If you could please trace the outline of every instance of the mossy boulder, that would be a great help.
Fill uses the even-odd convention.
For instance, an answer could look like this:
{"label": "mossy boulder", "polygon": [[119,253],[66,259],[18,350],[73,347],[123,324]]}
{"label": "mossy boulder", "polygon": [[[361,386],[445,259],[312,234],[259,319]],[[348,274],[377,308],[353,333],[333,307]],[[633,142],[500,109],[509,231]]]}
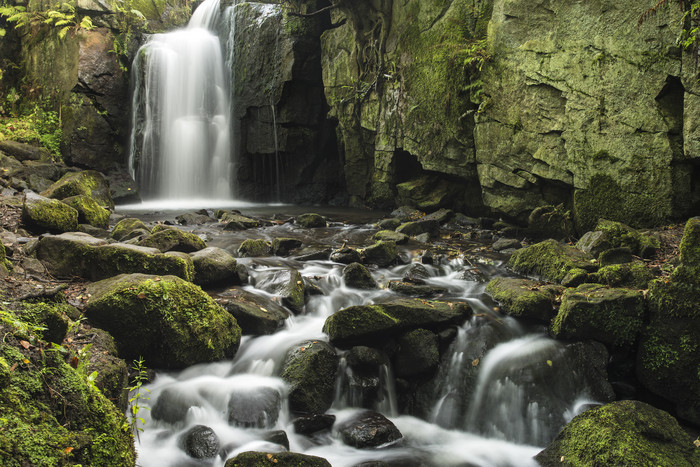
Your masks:
{"label": "mossy boulder", "polygon": [[237,212],[229,211],[216,211],[215,215],[219,220],[220,222],[225,224],[225,230],[242,230],[259,227],[260,223],[258,220],[244,216]]}
{"label": "mossy boulder", "polygon": [[536,208],[530,213],[528,220],[528,233],[535,238],[543,239],[544,238],[552,238],[560,240],[567,238],[573,234],[573,223],[571,217],[570,211],[565,211],[562,206],[555,206],[549,205]]}
{"label": "mossy boulder", "polygon": [[238,282],[237,263],[236,259],[226,251],[217,247],[209,247],[190,254],[194,268],[194,282],[200,286],[211,285],[225,282],[232,283]]}
{"label": "mossy boulder", "polygon": [[434,333],[425,329],[417,329],[408,332],[398,337],[397,342],[397,350],[393,357],[395,375],[398,377],[407,378],[422,376],[427,375],[436,370],[439,363],[440,357],[438,345],[439,341],[438,336]]}
{"label": "mossy boulder", "polygon": [[290,352],[283,366],[281,377],[289,386],[289,407],[291,411],[299,413],[323,413],[330,408],[333,401],[336,376],[339,358],[333,348],[328,343],[321,341],[307,341],[295,346]]}
{"label": "mossy boulder", "polygon": [[46,197],[60,200],[74,196],[84,195],[90,197],[100,205],[109,209],[113,209],[114,205],[107,180],[101,173],[91,170],[86,171],[67,173],[45,191],[41,194]]}
{"label": "mossy boulder", "polygon": [[299,240],[294,238],[275,238],[272,242],[271,247],[271,251],[273,255],[278,256],[288,256],[294,250],[301,247],[303,243]]}
{"label": "mossy boulder", "polygon": [[650,281],[654,279],[655,275],[653,271],[643,263],[639,262],[633,262],[635,263],[619,264],[601,267],[596,273],[592,273],[589,278],[590,282],[602,284],[612,287],[624,287],[638,289],[647,289]]}
{"label": "mossy boulder", "polygon": [[342,276],[346,286],[352,288],[369,290],[378,288],[378,285],[367,268],[359,263],[355,262],[348,265],[343,269]]}
{"label": "mossy boulder", "polygon": [[674,403],[678,416],[700,425],[700,328],[700,274],[698,274],[700,251],[700,219],[694,218],[686,223],[680,247],[680,262],[669,278],[653,280],[649,286],[648,302],[649,306],[649,323],[642,332],[637,357],[636,372],[641,383],[652,392]]}
{"label": "mossy boulder", "polygon": [[380,221],[376,224],[379,229],[393,231],[401,225],[401,220],[391,217],[393,218],[384,219]]}
{"label": "mossy boulder", "polygon": [[176,228],[165,228],[160,230],[154,229],[150,235],[138,242],[138,246],[143,246],[160,250],[161,252],[174,251],[189,253],[201,250],[206,248],[206,243],[198,236],[190,232],[186,232]]}
{"label": "mossy boulder", "polygon": [[295,223],[304,228],[313,228],[326,227],[326,221],[323,217],[318,214],[312,213],[308,213],[297,216]]}
{"label": "mossy boulder", "polygon": [[556,314],[557,296],[562,294],[564,287],[543,284],[532,280],[513,278],[495,278],[487,284],[486,292],[495,300],[500,303],[500,310],[512,316],[527,319],[548,324]]}
{"label": "mossy boulder", "polygon": [[407,243],[409,239],[408,235],[390,230],[381,230],[373,235],[373,239],[377,241],[392,241],[399,245]]}
{"label": "mossy boulder", "polygon": [[74,208],[78,213],[78,222],[82,224],[88,224],[99,228],[106,229],[109,225],[110,211],[101,206],[89,196],[82,195],[65,198],[62,202]]}
{"label": "mossy boulder", "polygon": [[262,239],[247,239],[240,245],[237,251],[239,256],[244,257],[261,257],[270,255],[270,244],[266,241]]}
{"label": "mossy boulder", "polygon": [[634,260],[631,249],[627,247],[618,247],[606,250],[600,253],[598,257],[598,261],[600,266],[607,266],[621,264],[630,263]]}
{"label": "mossy boulder", "polygon": [[240,341],[241,331],[234,318],[197,286],[174,276],[152,276],[140,274],[118,276],[92,284],[87,288],[90,296],[85,309],[87,317],[93,322],[110,333],[115,338],[120,356],[129,359],[144,357],[148,366],[156,368],[179,369],[199,363],[209,362],[232,357]]}
{"label": "mossy boulder", "polygon": [[603,232],[607,240],[610,244],[612,248],[625,247],[629,248],[633,254],[646,258],[650,258],[654,256],[659,245],[658,239],[644,235],[639,231],[619,222],[611,221],[604,219],[600,219],[597,224],[594,230]]}
{"label": "mossy boulder", "polygon": [[226,461],[225,467],[258,467],[269,464],[278,467],[331,467],[331,464],[326,460],[319,457],[291,452],[277,452],[271,453],[250,451],[239,454],[235,457]]}
{"label": "mossy boulder", "polygon": [[423,283],[423,281],[414,281],[392,280],[387,283],[387,288],[392,291],[398,294],[411,297],[432,298],[438,296],[447,292],[447,288]]}
{"label": "mossy boulder", "polygon": [[28,228],[33,229],[47,230],[53,232],[69,232],[77,230],[79,214],[77,210],[57,200],[47,198],[30,192],[25,195],[22,208],[22,221]]}
{"label": "mossy boulder", "polygon": [[535,458],[543,467],[566,465],[573,466],[581,465],[602,466],[695,466],[700,464],[700,449],[696,448],[690,438],[671,415],[642,402],[626,400],[612,403],[589,410],[575,417],[545,450],[539,453]]}
{"label": "mossy boulder", "polygon": [[285,321],[290,315],[289,311],[275,302],[260,295],[255,294],[242,290],[237,290],[233,289],[217,300],[220,305],[235,317],[237,322],[241,328],[244,335],[267,335],[275,333],[284,325]]}
{"label": "mossy boulder", "polygon": [[258,288],[281,297],[282,304],[287,307],[295,313],[303,313],[305,302],[304,285],[303,278],[298,271],[291,269],[269,271],[257,278],[255,285]]}
{"label": "mossy boulder", "polygon": [[380,267],[386,267],[396,263],[399,261],[398,249],[395,242],[391,241],[380,241],[375,244],[362,250],[361,253],[365,263],[374,264]]}
{"label": "mossy boulder", "polygon": [[364,411],[348,419],[338,423],[337,429],[341,439],[346,444],[361,449],[374,448],[397,441],[403,437],[403,436],[396,426],[388,419],[378,412],[368,411]]}
{"label": "mossy boulder", "polygon": [[124,218],[119,221],[113,228],[111,233],[111,237],[118,241],[127,240],[132,232],[137,230],[140,231],[145,231],[150,233],[150,229],[139,219],[135,218]]}
{"label": "mossy boulder", "polygon": [[553,239],[549,239],[526,248],[518,250],[511,256],[508,265],[515,271],[525,275],[541,277],[550,281],[560,283],[572,269],[582,269],[589,272],[597,271],[597,265],[593,257],[573,247],[560,243]]}
{"label": "mossy boulder", "polygon": [[[78,311],[66,302],[60,295],[58,298],[45,301],[26,301],[19,307],[14,312],[21,321],[29,323],[34,326],[43,328],[42,335],[42,339],[50,343],[61,344],[66,336],[70,321],[69,317]],[[25,339],[30,336],[24,336]]]}
{"label": "mossy boulder", "polygon": [[334,345],[344,347],[351,347],[355,345],[372,345],[376,338],[383,338],[419,328],[440,329],[453,324],[462,324],[471,314],[471,309],[466,303],[460,302],[432,301],[416,299],[401,299],[381,304],[353,306],[339,310],[327,319],[322,330],[329,335],[330,340]]}
{"label": "mossy boulder", "polygon": [[611,346],[630,348],[636,341],[642,326],[645,312],[645,303],[642,293],[636,290],[606,287],[598,284],[584,284],[574,289],[569,289],[564,293],[559,311],[551,326],[551,334],[557,338],[579,340],[592,339]]}
{"label": "mossy boulder", "polygon": [[148,274],[175,275],[189,281],[193,280],[194,270],[192,259],[187,256],[181,257],[166,255],[155,249],[126,244],[108,244],[104,239],[98,239],[83,233],[73,232],[59,235],[49,235],[41,238],[36,249],[36,256],[46,267],[48,272],[57,277],[68,278],[77,276],[90,280],[99,280],[125,273],[144,273]]}
{"label": "mossy boulder", "polygon": [[362,261],[362,257],[359,251],[355,249],[345,246],[344,246],[339,249],[332,251],[330,255],[330,260],[334,262],[345,264],[358,263]]}
{"label": "mossy boulder", "polygon": [[433,237],[438,237],[440,224],[437,220],[432,219],[425,220],[421,219],[421,220],[407,222],[399,226],[396,230],[396,232],[404,234],[408,236],[415,236],[426,233]]}

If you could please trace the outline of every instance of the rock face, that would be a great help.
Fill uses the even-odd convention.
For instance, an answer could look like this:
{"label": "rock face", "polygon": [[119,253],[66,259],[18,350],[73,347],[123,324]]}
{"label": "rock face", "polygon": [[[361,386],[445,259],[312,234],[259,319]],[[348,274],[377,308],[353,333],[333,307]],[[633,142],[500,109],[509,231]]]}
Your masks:
{"label": "rock face", "polygon": [[117,276],[89,285],[90,299],[86,306],[86,315],[115,338],[121,356],[125,358],[137,358],[142,355],[150,367],[179,369],[196,364],[232,357],[239,343],[241,332],[234,318],[217,304],[198,287],[174,276],[157,277],[139,274]]}
{"label": "rock face", "polygon": [[338,363],[338,357],[334,349],[328,343],[321,341],[307,341],[296,346],[289,354],[283,368],[282,379],[290,386],[289,405],[291,411],[301,413],[322,413],[329,409],[333,401],[335,382]]}
{"label": "rock face", "polygon": [[564,465],[658,465],[691,466],[700,464],[700,451],[693,444],[692,440],[669,414],[641,402],[628,400],[615,402],[586,411],[573,419],[547,448],[536,456],[536,460],[544,467]]}

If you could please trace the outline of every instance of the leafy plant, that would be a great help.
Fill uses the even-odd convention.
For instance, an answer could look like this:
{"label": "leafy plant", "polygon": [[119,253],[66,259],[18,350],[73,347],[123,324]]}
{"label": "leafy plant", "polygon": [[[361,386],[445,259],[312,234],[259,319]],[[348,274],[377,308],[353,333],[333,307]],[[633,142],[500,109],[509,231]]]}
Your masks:
{"label": "leafy plant", "polygon": [[119,2],[114,2],[113,6],[115,10],[117,23],[116,29],[121,32],[115,35],[112,50],[109,51],[117,56],[122,71],[127,71],[128,59],[128,48],[136,31],[147,26],[148,22],[144,14],[137,9],[133,8],[133,0],[126,0]]}
{"label": "leafy plant", "polygon": [[651,18],[655,16],[662,7],[675,3],[684,13],[681,19],[682,27],[677,42],[679,46],[687,50],[691,50],[694,55],[698,56],[698,36],[700,32],[700,0],[659,0],[656,4],[642,13],[638,21],[638,27]]}
{"label": "leafy plant", "polygon": [[[81,28],[87,30],[93,29],[93,25],[89,16],[78,17],[75,8],[75,0],[69,2],[57,3],[50,9],[44,11],[28,12],[25,6],[17,5],[6,5],[0,6],[0,17],[4,18],[6,22],[13,24],[15,29],[20,29],[32,25],[36,26],[47,25],[56,30],[59,38],[63,39],[69,31]],[[6,34],[4,28],[0,34],[0,37]]]}
{"label": "leafy plant", "polygon": [[130,397],[129,400],[129,424],[124,428],[139,437],[139,432],[143,431],[143,427],[139,427],[139,421],[143,426],[145,423],[145,418],[139,417],[139,413],[142,409],[151,410],[147,407],[140,406],[142,401],[150,399],[141,391],[145,391],[146,394],[150,394],[150,390],[142,386],[149,381],[148,370],[142,357],[133,362],[132,369],[135,372],[132,385],[128,388]]}

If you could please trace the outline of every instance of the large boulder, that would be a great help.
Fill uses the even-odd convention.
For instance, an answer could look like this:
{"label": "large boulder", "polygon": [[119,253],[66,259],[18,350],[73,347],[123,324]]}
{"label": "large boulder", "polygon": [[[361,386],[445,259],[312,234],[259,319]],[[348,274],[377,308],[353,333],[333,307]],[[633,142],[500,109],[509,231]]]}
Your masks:
{"label": "large boulder", "polygon": [[389,443],[397,441],[404,437],[394,424],[380,413],[370,411],[366,411],[337,424],[337,429],[343,442],[348,445],[361,449],[377,447]]}
{"label": "large boulder", "polygon": [[321,341],[308,341],[297,345],[290,352],[284,364],[281,377],[289,386],[289,406],[291,411],[301,413],[322,413],[329,409],[333,401],[339,359],[334,349],[328,343]]}
{"label": "large boulder", "polygon": [[600,219],[595,227],[594,231],[598,231],[603,232],[604,238],[608,241],[612,248],[626,247],[630,249],[633,254],[646,258],[653,257],[659,245],[658,240],[652,237],[646,236],[634,229],[622,223],[604,219]]}
{"label": "large boulder", "polygon": [[91,197],[83,195],[64,198],[62,202],[74,208],[78,213],[78,222],[82,224],[88,224],[100,228],[105,229],[109,226],[110,211],[102,207]]}
{"label": "large boulder", "polygon": [[611,288],[596,284],[584,284],[574,289],[569,289],[564,293],[559,311],[551,326],[551,332],[557,338],[581,340],[588,339],[593,339],[608,345],[619,347],[631,347],[636,341],[642,327],[645,311],[644,297],[640,291],[628,289]]}
{"label": "large boulder", "polygon": [[218,437],[214,431],[209,427],[202,425],[196,425],[188,430],[180,436],[178,442],[184,451],[191,457],[197,459],[211,459],[217,456],[220,448],[220,442]]}
{"label": "large boulder", "polygon": [[692,440],[672,416],[667,413],[641,402],[626,400],[612,403],[589,410],[577,416],[568,424],[548,447],[537,455],[536,459],[542,466],[549,467],[564,465],[637,466],[644,465],[685,466],[690,467],[700,464],[700,449],[694,446]]}
{"label": "large boulder", "polygon": [[362,255],[365,263],[374,264],[380,267],[387,267],[399,261],[398,249],[395,242],[391,241],[380,241],[375,244],[362,250]]}
{"label": "large boulder", "polygon": [[149,366],[157,368],[178,369],[204,362],[209,362],[232,357],[239,343],[241,332],[234,318],[198,287],[175,276],[152,276],[140,274],[118,276],[92,284],[87,288],[90,296],[85,309],[86,314],[91,321],[109,332],[116,340],[120,356],[133,359],[143,356]]}
{"label": "large boulder", "polygon": [[79,214],[77,210],[57,200],[51,199],[29,192],[24,196],[22,211],[22,221],[27,227],[55,232],[68,232],[77,230]]}
{"label": "large boulder", "polygon": [[492,279],[487,286],[486,291],[490,296],[500,304],[501,311],[513,316],[532,320],[548,324],[556,314],[556,298],[564,291],[563,287],[549,285],[526,279],[506,278],[500,278]]}
{"label": "large boulder", "polygon": [[226,282],[234,283],[238,281],[237,262],[235,258],[225,250],[217,247],[208,247],[190,254],[192,259],[195,273],[194,278],[194,282],[201,286],[211,285]]}
{"label": "large boulder", "polygon": [[256,287],[270,293],[280,296],[282,300],[282,304],[290,309],[295,313],[302,313],[304,310],[305,301],[303,277],[298,271],[291,269],[284,269],[280,270],[275,270],[267,272],[257,278],[255,284]]}
{"label": "large boulder", "polygon": [[157,249],[162,252],[173,251],[177,251],[189,253],[201,250],[207,247],[205,243],[199,236],[192,233],[183,231],[172,226],[167,228],[154,228],[151,234],[140,241],[137,245]]}
{"label": "large boulder", "polygon": [[271,247],[269,243],[262,239],[247,239],[240,245],[237,251],[238,255],[242,257],[258,257],[269,256]]}
{"label": "large boulder", "polygon": [[139,234],[145,231],[146,234],[150,234],[150,230],[140,219],[134,218],[123,218],[112,228],[111,237],[118,241],[123,241],[132,237],[131,233],[137,230]]}
{"label": "large boulder", "polygon": [[410,237],[404,233],[397,232],[392,230],[381,230],[373,235],[373,239],[377,241],[391,241],[399,245],[407,243]]}
{"label": "large boulder", "polygon": [[590,282],[602,284],[612,287],[625,287],[637,289],[648,289],[650,281],[654,279],[655,275],[654,271],[643,263],[639,262],[611,265],[602,267],[595,273],[591,274],[588,280]]}
{"label": "large boulder", "polygon": [[191,258],[166,255],[155,249],[125,244],[108,244],[104,239],[98,239],[84,233],[74,232],[57,235],[51,235],[41,238],[37,245],[36,256],[46,267],[49,273],[58,277],[80,277],[95,281],[126,273],[144,273],[148,274],[175,275],[189,281],[193,280],[194,272]]}
{"label": "large boulder", "polygon": [[698,356],[700,349],[700,312],[698,306],[700,302],[700,218],[692,218],[686,224],[680,246],[680,264],[673,272],[670,278],[658,279],[650,282],[648,299],[649,309],[649,322],[642,332],[638,349],[636,370],[638,378],[643,385],[654,393],[675,403],[677,415],[696,424],[700,424],[700,362]]}
{"label": "large boulder", "polygon": [[346,286],[351,288],[362,289],[377,289],[378,285],[372,276],[370,271],[363,265],[357,262],[350,263],[343,269],[342,276]]}
{"label": "large boulder", "polygon": [[114,204],[112,200],[107,180],[101,173],[91,170],[86,171],[67,173],[45,191],[41,195],[51,198],[61,200],[70,197],[84,195],[88,196],[95,200],[101,206],[110,209],[114,208]]}
{"label": "large boulder", "polygon": [[331,467],[331,464],[326,460],[319,457],[290,452],[279,452],[271,453],[250,451],[239,454],[237,456],[226,461],[225,467],[258,467],[266,465],[273,465],[277,467]]}
{"label": "large boulder", "polygon": [[401,299],[385,303],[370,305],[353,306],[339,310],[326,320],[323,329],[329,336],[330,340],[334,345],[346,347],[357,345],[372,345],[377,338],[395,335],[414,329],[421,328],[437,329],[453,324],[462,324],[471,314],[471,309],[466,303],[460,302],[432,301],[416,299]]}
{"label": "large boulder", "polygon": [[511,257],[508,264],[515,272],[531,276],[538,276],[553,282],[561,282],[572,269],[580,269],[590,272],[597,270],[597,266],[593,257],[573,247],[559,243],[555,240],[550,239],[516,251]]}
{"label": "large boulder", "polygon": [[302,242],[300,240],[293,238],[275,238],[272,242],[271,247],[271,251],[273,255],[278,256],[288,256],[294,250],[302,246]]}
{"label": "large boulder", "polygon": [[426,284],[422,281],[406,281],[392,280],[387,283],[387,288],[392,291],[398,294],[412,297],[431,298],[438,296],[447,292],[447,288],[433,285]]}
{"label": "large boulder", "polygon": [[265,386],[260,387],[254,387],[247,391],[236,390],[229,395],[227,418],[229,425],[248,428],[270,428],[275,426],[278,418],[282,403],[282,395],[278,389]]}
{"label": "large boulder", "polygon": [[358,263],[362,261],[361,253],[355,249],[344,246],[339,249],[332,251],[330,255],[330,260],[334,262],[345,264]]}
{"label": "large boulder", "polygon": [[438,345],[439,343],[438,336],[434,333],[425,329],[418,329],[408,332],[398,337],[397,342],[397,348],[394,357],[394,369],[396,376],[404,378],[414,377],[428,374],[436,370],[439,363],[440,357]]}
{"label": "large boulder", "polygon": [[318,214],[312,213],[300,214],[296,219],[297,224],[304,228],[311,228],[326,227],[326,221],[323,217]]}
{"label": "large boulder", "polygon": [[440,223],[434,219],[428,219],[426,220],[422,219],[415,221],[411,221],[403,224],[396,229],[396,232],[404,234],[408,236],[415,236],[426,233],[435,238],[439,233]]}
{"label": "large boulder", "polygon": [[231,290],[217,300],[220,305],[235,317],[237,322],[241,328],[244,335],[267,335],[275,333],[283,326],[285,321],[290,315],[286,309],[275,302],[260,295],[251,293],[243,290]]}

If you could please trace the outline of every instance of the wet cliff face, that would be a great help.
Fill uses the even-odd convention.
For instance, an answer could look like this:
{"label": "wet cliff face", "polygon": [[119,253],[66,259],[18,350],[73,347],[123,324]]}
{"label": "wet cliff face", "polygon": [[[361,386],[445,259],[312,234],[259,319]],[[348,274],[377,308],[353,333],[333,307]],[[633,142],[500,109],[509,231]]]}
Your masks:
{"label": "wet cliff face", "polygon": [[[699,156],[696,70],[689,54],[675,47],[682,11],[669,7],[638,28],[637,20],[650,5],[642,5],[636,0],[598,0],[572,4],[547,0],[443,1],[388,1],[344,2],[334,13],[334,23],[343,25],[322,35],[324,78],[331,116],[338,119],[349,192],[358,204],[448,204],[472,211],[481,209],[480,203],[497,214],[523,220],[535,206],[563,203],[573,210],[580,230],[589,227],[600,215],[635,224],[652,224],[689,214],[698,207]],[[489,59],[479,73],[464,64],[482,37]]]}

